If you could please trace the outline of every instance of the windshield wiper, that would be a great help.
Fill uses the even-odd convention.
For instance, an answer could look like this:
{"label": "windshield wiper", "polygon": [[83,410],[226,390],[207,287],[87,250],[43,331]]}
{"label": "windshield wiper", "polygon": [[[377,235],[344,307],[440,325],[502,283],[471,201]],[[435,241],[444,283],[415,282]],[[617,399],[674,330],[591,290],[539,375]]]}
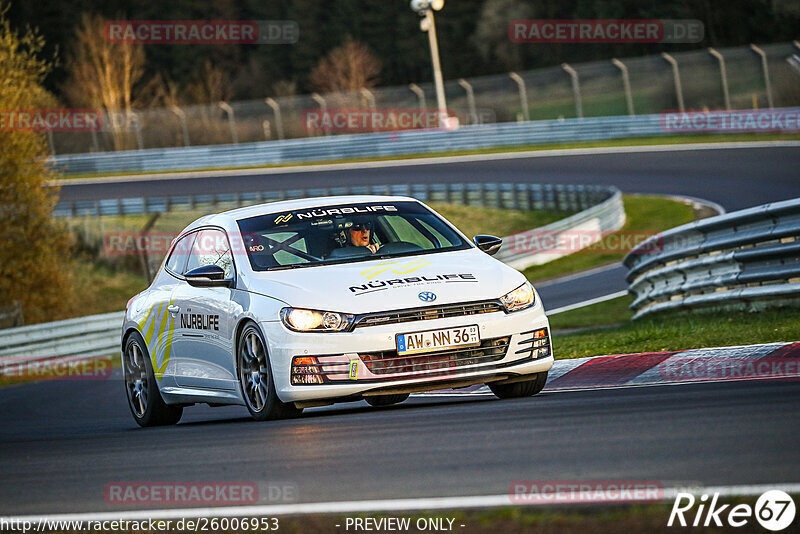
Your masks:
{"label": "windshield wiper", "polygon": [[286,270],[291,269],[300,268],[304,266],[314,265],[312,264],[307,263],[305,264],[290,264],[268,268],[267,270],[270,271]]}

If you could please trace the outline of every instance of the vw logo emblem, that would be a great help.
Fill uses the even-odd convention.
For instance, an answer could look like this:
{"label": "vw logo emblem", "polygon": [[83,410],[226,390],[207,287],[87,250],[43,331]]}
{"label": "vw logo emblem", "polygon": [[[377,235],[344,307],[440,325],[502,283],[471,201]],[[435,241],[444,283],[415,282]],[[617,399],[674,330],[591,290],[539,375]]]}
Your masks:
{"label": "vw logo emblem", "polygon": [[422,292],[418,294],[418,298],[423,301],[426,302],[432,302],[436,300],[437,296],[432,292]]}

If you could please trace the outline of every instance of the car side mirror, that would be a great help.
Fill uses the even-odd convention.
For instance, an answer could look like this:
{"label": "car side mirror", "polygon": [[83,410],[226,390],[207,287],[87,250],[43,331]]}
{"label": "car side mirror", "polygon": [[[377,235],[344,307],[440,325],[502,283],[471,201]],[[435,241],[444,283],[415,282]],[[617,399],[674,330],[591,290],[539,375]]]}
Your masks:
{"label": "car side mirror", "polygon": [[184,275],[186,279],[187,283],[195,287],[234,287],[234,279],[225,279],[225,272],[223,268],[214,264],[197,267],[189,271]]}
{"label": "car side mirror", "polygon": [[502,239],[491,235],[476,235],[473,239],[474,244],[481,250],[489,255],[493,255],[497,253],[501,247],[502,243]]}

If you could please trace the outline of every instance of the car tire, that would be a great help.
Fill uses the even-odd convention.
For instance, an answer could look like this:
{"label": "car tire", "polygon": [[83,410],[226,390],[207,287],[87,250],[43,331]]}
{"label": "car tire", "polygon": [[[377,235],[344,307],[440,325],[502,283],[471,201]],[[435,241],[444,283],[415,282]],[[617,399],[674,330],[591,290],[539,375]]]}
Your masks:
{"label": "car tire", "polygon": [[531,380],[524,381],[507,384],[497,383],[488,383],[490,389],[498,398],[502,399],[526,397],[532,396],[538,394],[544,387],[547,380],[548,372],[540,372]]}
{"label": "car tire", "polygon": [[182,418],[183,406],[171,406],[165,403],[161,395],[156,382],[147,346],[139,332],[133,332],[127,339],[124,347],[123,358],[123,364],[124,380],[129,408],[136,422],[143,427],[170,425],[176,424]]}
{"label": "car tire", "polygon": [[408,399],[410,393],[404,393],[400,394],[392,394],[372,396],[365,396],[364,399],[367,403],[374,407],[378,407],[387,406],[400,403]]}
{"label": "car tire", "polygon": [[264,338],[260,330],[254,323],[250,322],[242,330],[237,341],[237,369],[241,394],[247,408],[253,419],[260,421],[295,417],[301,414],[302,409],[297,408],[291,403],[283,403],[278,397],[276,392],[269,359]]}

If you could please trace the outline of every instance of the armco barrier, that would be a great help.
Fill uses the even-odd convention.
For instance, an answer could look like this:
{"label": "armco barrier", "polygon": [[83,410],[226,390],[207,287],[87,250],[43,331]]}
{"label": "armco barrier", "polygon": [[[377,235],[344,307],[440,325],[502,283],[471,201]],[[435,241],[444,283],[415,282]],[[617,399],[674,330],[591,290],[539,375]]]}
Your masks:
{"label": "armco barrier", "polygon": [[642,243],[626,256],[624,263],[629,270],[627,277],[630,292],[634,295],[633,309],[636,313],[635,318],[657,311],[677,309],[717,308],[754,310],[769,306],[800,302],[800,198],[759,206],[698,221],[671,229]]}
{"label": "armco barrier", "polygon": [[[531,145],[551,143],[602,140],[646,136],[679,135],[705,132],[679,131],[667,131],[663,123],[665,117],[659,113],[650,115],[599,117],[500,123],[464,126],[453,131],[433,130],[413,130],[393,132],[340,135],[251,143],[151,149],[98,153],[68,154],[50,158],[50,163],[65,174],[170,171],[232,167],[253,167],[278,164],[332,161],[350,158],[372,158]],[[768,113],[797,115],[797,108],[778,108]],[[788,131],[797,131],[796,119],[791,128],[787,120],[782,123]]]}
{"label": "armco barrier", "polygon": [[51,164],[65,174],[88,173],[143,172],[258,166],[278,164],[329,161],[350,158],[369,158],[463,150],[485,149],[506,146],[533,145],[547,143],[584,141],[644,136],[665,135],[661,122],[661,115],[653,115],[580,118],[464,126],[454,131],[422,130],[341,135],[228,145],[216,145],[61,155],[50,158]]}
{"label": "armco barrier", "polygon": [[516,183],[452,183],[448,184],[410,184],[372,185],[261,191],[237,193],[142,197],[136,198],[115,198],[87,201],[60,201],[54,211],[54,216],[77,216],[122,215],[191,210],[220,211],[248,205],[292,199],[338,195],[396,195],[413,197],[425,202],[440,202],[510,209],[574,212],[583,211],[609,199],[618,190],[606,186]]}
{"label": "armco barrier", "polygon": [[[544,235],[557,242],[560,236],[575,237],[576,233],[598,238],[603,234],[619,230],[624,224],[626,219],[622,198],[622,193],[617,189],[604,201],[594,206],[561,220],[531,231],[504,237],[502,247],[495,257],[517,269],[522,270],[534,265],[539,265],[578,251],[578,246],[574,246],[566,250],[532,250],[528,247],[515,245],[518,236],[525,242],[526,235],[534,232],[539,235]],[[584,243],[584,247],[591,244]]]}
{"label": "armco barrier", "polygon": [[56,359],[87,359],[120,353],[120,338],[124,312],[113,312],[104,314],[8,329],[0,330],[0,376],[7,364]]}

